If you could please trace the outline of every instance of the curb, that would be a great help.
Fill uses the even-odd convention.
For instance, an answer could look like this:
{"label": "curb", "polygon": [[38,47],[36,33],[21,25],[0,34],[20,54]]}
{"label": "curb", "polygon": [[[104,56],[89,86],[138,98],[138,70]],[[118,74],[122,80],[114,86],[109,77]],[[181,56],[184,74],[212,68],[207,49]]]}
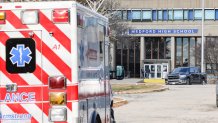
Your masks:
{"label": "curb", "polygon": [[169,89],[168,87],[163,87],[159,89],[149,90],[143,90],[129,91],[115,92],[113,93],[116,94],[135,94],[146,93],[157,92],[161,92],[166,90],[170,90]]}
{"label": "curb", "polygon": [[[128,101],[126,100],[121,98],[115,97],[114,100],[113,104],[113,108],[119,107],[128,103]],[[118,100],[120,101],[117,101]]]}
{"label": "curb", "polygon": [[[170,88],[166,87],[163,86],[162,88],[158,89],[156,89],[148,91],[141,91],[143,90],[139,91],[133,91],[129,92],[125,91],[121,92],[114,92],[114,94],[137,94],[144,93],[157,92],[161,92],[166,90],[170,90],[168,89]],[[114,97],[113,108],[115,108],[119,107],[128,103],[128,101],[124,99],[118,97]]]}

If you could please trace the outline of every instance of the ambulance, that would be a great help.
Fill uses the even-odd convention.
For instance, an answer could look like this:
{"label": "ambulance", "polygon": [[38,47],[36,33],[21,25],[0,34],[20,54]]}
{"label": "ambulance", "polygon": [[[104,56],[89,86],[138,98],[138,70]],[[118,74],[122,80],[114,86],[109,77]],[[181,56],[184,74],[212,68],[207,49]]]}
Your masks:
{"label": "ambulance", "polygon": [[111,87],[109,81],[109,48],[108,25],[108,19],[101,15],[73,1],[49,1],[45,2],[28,2],[0,3],[0,123],[47,123],[51,122],[78,123],[109,123],[113,121],[112,96]]}

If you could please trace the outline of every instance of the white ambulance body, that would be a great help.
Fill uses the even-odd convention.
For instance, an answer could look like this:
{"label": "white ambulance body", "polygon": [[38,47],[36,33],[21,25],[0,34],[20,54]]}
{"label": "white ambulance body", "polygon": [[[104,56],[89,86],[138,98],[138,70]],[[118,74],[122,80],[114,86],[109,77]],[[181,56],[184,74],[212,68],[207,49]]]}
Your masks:
{"label": "white ambulance body", "polygon": [[111,90],[109,82],[109,69],[108,48],[109,44],[108,31],[108,19],[92,11],[73,1],[55,1],[51,2],[32,2],[10,3],[0,3],[0,123],[42,123],[55,122],[78,123],[109,123],[111,118],[110,114],[111,104]]}

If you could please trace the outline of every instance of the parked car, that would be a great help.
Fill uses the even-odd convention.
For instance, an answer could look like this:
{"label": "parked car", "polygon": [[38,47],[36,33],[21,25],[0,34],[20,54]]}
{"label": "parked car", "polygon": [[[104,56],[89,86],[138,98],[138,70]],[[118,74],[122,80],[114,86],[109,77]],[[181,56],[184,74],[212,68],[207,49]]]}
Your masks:
{"label": "parked car", "polygon": [[207,82],[207,77],[206,73],[201,73],[200,68],[196,67],[177,67],[179,68],[175,68],[170,74],[169,73],[166,80],[166,84],[185,84],[192,85],[190,84],[195,83],[206,84]]}

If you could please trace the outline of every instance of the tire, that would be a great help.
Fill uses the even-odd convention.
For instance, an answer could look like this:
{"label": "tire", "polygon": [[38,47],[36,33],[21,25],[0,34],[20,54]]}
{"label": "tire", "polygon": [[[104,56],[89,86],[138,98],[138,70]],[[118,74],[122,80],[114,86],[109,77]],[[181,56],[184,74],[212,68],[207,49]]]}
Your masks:
{"label": "tire", "polygon": [[110,110],[111,113],[109,114],[111,115],[110,118],[110,123],[116,123],[114,115],[114,111],[112,107]]}
{"label": "tire", "polygon": [[216,95],[216,105],[218,108],[218,95]]}
{"label": "tire", "polygon": [[204,85],[206,85],[206,83],[205,79],[203,79],[201,84]]}
{"label": "tire", "polygon": [[191,79],[187,78],[186,83],[188,85],[190,85],[190,80]]}

